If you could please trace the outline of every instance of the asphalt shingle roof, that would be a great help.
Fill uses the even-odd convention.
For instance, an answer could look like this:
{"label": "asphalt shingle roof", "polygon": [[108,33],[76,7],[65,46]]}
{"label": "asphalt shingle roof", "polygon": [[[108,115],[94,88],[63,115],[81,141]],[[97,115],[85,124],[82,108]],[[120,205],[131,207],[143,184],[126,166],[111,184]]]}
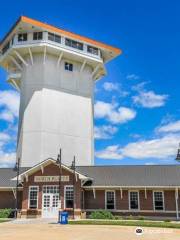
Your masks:
{"label": "asphalt shingle roof", "polygon": [[[16,181],[13,181],[10,179],[16,176],[16,171],[13,170],[13,168],[0,168],[0,188],[3,187],[15,187],[16,185]],[[28,169],[30,168],[24,168],[24,167],[20,169],[20,173],[21,173],[27,170]]]}

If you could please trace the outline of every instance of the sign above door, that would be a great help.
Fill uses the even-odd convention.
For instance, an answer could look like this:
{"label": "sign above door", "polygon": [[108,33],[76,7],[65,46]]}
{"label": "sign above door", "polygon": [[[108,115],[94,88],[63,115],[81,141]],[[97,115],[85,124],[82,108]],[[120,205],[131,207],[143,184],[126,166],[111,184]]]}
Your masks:
{"label": "sign above door", "polygon": [[[34,178],[34,182],[58,182],[59,180],[59,176],[35,176]],[[69,182],[69,176],[67,175],[62,175],[61,177],[61,181],[64,182]]]}

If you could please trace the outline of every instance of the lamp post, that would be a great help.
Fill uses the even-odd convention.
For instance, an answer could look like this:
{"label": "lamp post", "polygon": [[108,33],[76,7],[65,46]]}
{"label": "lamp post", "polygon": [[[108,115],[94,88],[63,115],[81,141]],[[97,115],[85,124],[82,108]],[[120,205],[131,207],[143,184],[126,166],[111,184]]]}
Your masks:
{"label": "lamp post", "polygon": [[75,174],[76,168],[75,163],[76,159],[75,161],[75,155],[74,158],[72,162],[71,168],[73,171],[73,220],[75,217]]}
{"label": "lamp post", "polygon": [[179,146],[176,158],[175,160],[179,162],[180,162],[180,144],[179,142]]}
{"label": "lamp post", "polygon": [[16,171],[17,178],[16,183],[16,190],[15,205],[15,210],[14,217],[17,218],[18,212],[18,191],[19,181],[19,177],[20,163],[20,158],[18,158],[15,165],[14,170],[15,171]]}
{"label": "lamp post", "polygon": [[[62,171],[61,156],[61,147],[57,158],[56,163],[59,167],[59,211],[61,211],[61,181]],[[60,220],[60,213],[59,215],[59,222]]]}

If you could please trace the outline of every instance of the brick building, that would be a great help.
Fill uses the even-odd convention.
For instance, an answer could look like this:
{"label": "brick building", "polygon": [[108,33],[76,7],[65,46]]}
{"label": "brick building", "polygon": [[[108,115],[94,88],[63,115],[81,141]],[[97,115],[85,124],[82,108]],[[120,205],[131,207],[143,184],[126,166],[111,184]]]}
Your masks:
{"label": "brick building", "polygon": [[[72,214],[74,206],[74,213],[78,218],[84,212],[88,214],[93,211],[102,209],[106,209],[117,215],[133,215],[167,217],[174,217],[179,218],[179,195],[178,188],[180,181],[180,166],[171,165],[157,166],[77,166],[75,172],[69,167],[62,165],[60,195],[61,205],[59,199],[59,176],[60,170],[54,159],[48,159],[30,168],[21,168],[19,179],[18,206],[21,217],[39,217],[48,218],[57,217],[59,208],[68,211]],[[0,209],[5,208],[15,208],[16,173],[11,169],[4,169],[0,168]]]}

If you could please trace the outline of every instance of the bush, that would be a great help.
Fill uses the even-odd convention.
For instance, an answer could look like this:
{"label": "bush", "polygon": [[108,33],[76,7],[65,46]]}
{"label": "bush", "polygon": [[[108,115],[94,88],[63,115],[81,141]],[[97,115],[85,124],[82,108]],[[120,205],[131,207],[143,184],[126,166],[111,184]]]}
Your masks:
{"label": "bush", "polygon": [[123,217],[121,216],[114,216],[114,220],[123,220]]}
{"label": "bush", "polygon": [[11,215],[12,211],[12,209],[6,208],[4,209],[0,209],[0,218],[7,218]]}
{"label": "bush", "polygon": [[126,219],[130,220],[134,220],[136,218],[132,215],[129,215],[129,217],[128,215]]}
{"label": "bush", "polygon": [[106,210],[101,210],[99,211],[95,211],[90,214],[90,218],[93,219],[114,219],[114,217],[112,213]]}
{"label": "bush", "polygon": [[164,222],[171,222],[171,220],[169,219],[165,219]]}
{"label": "bush", "polygon": [[141,220],[145,220],[145,217],[143,216],[138,216],[138,218],[136,219]]}

